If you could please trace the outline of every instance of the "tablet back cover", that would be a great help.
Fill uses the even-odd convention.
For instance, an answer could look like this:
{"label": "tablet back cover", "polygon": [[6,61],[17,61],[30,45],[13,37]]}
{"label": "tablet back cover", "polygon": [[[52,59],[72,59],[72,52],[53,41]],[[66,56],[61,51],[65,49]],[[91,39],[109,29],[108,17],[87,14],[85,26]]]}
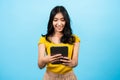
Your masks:
{"label": "tablet back cover", "polygon": [[[56,54],[62,54],[63,57],[68,57],[68,47],[66,46],[56,46],[58,47],[55,46],[50,48],[51,52],[51,56],[55,55]],[[54,64],[60,64],[62,62],[58,61],[56,62],[52,63]]]}

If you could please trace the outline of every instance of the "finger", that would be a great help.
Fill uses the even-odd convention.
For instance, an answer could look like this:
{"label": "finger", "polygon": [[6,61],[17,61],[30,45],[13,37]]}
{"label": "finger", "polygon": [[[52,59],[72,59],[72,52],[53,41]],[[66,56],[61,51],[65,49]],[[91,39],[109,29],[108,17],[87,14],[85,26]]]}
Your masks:
{"label": "finger", "polygon": [[60,61],[60,59],[54,59],[56,60],[52,60],[54,61],[57,62],[55,61]]}
{"label": "finger", "polygon": [[56,57],[58,58],[54,57],[56,58],[51,58],[51,61],[60,61],[60,58],[62,57]]}
{"label": "finger", "polygon": [[64,57],[60,55],[62,54],[56,54],[58,55],[51,56],[50,61],[51,62],[60,61],[61,57],[62,58]]}
{"label": "finger", "polygon": [[51,61],[51,63],[58,62],[61,60],[59,59],[55,59]]}
{"label": "finger", "polygon": [[70,60],[72,60],[67,57],[64,57],[61,59],[69,61]]}
{"label": "finger", "polygon": [[62,61],[64,63],[70,63],[71,61],[70,60],[60,59],[60,61]]}
{"label": "finger", "polygon": [[53,58],[63,58],[62,54],[57,54],[53,56],[51,57]]}
{"label": "finger", "polygon": [[58,58],[51,58],[51,61],[58,60]]}
{"label": "finger", "polygon": [[69,58],[67,57],[62,57],[64,58],[62,59],[69,60]]}
{"label": "finger", "polygon": [[62,63],[63,65],[68,66],[70,64],[66,63]]}

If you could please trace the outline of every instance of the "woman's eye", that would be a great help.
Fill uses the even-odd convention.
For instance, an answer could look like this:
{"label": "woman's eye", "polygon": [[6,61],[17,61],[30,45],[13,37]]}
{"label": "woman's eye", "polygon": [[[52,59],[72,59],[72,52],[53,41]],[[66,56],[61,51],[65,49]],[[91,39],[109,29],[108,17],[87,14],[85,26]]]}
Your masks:
{"label": "woman's eye", "polygon": [[61,21],[66,21],[63,19],[61,19]]}
{"label": "woman's eye", "polygon": [[55,21],[57,21],[57,19],[52,20]]}

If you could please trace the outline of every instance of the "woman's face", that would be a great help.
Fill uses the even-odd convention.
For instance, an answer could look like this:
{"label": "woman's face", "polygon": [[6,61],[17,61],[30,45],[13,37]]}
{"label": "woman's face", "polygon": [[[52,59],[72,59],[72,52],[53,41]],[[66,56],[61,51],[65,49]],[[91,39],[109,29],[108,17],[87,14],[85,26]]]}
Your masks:
{"label": "woman's face", "polygon": [[63,13],[58,13],[54,16],[53,23],[54,31],[57,32],[62,32],[65,26],[65,22],[66,23],[64,18],[62,14]]}

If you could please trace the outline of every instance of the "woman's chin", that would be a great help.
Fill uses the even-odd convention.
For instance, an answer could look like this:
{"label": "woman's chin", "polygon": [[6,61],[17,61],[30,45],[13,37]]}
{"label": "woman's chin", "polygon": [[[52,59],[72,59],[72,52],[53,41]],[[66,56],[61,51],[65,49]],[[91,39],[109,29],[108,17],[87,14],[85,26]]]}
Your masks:
{"label": "woman's chin", "polygon": [[58,30],[57,32],[62,32],[62,30]]}
{"label": "woman's chin", "polygon": [[58,32],[62,32],[63,29],[57,29],[59,30],[55,30]]}

